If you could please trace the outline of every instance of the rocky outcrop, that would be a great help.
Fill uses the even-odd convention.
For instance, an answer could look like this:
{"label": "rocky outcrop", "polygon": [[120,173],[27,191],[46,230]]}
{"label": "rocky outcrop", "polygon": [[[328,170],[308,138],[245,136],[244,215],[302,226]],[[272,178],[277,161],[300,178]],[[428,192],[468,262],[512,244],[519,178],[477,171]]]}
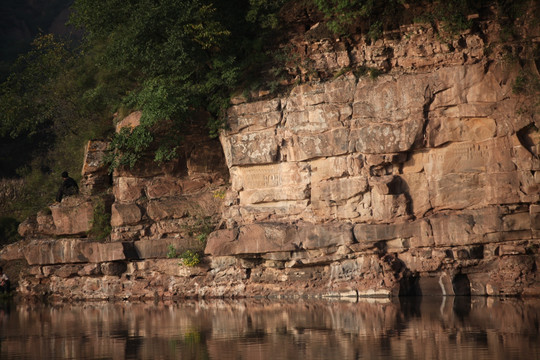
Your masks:
{"label": "rocky outcrop", "polygon": [[[480,23],[480,33],[465,33],[455,40],[442,40],[421,26],[403,29],[399,40],[392,34],[370,45],[361,39],[344,45],[326,40],[308,42],[305,54],[319,75],[350,67],[331,78],[299,84],[286,94],[252,101],[236,97],[227,115],[228,129],[221,134],[220,144],[204,138],[195,128],[188,131],[179,159],[159,166],[149,161],[134,169],[119,169],[113,174],[110,207],[111,237],[97,243],[88,232],[96,197],[106,198],[108,175],[99,162],[107,148],[99,142],[89,144],[83,169],[84,196],[69,198],[20,226],[21,233],[31,240],[3,251],[1,257],[24,258],[32,267],[19,283],[22,294],[44,293],[77,299],[271,296],[342,297],[412,295],[483,295],[540,296],[540,231],[540,119],[528,96],[515,94],[513,84],[520,71],[538,72],[535,63],[509,64],[502,61],[503,47],[492,40],[493,23]],[[200,240],[206,241],[202,263],[192,268],[178,265],[184,261],[166,258],[167,251],[204,250]],[[378,77],[359,76],[358,68],[369,66],[387,71]],[[117,126],[137,126],[140,114],[135,113]],[[508,51],[529,51],[513,43]],[[538,36],[531,37],[538,49]]]}

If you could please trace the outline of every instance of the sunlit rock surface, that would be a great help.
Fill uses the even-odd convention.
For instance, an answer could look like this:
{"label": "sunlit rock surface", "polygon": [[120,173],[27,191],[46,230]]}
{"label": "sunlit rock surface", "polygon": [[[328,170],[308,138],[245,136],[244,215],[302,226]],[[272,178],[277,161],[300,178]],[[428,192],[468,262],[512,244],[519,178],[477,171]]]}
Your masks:
{"label": "sunlit rock surface", "polygon": [[[458,39],[443,41],[431,31],[416,25],[403,29],[399,39],[390,35],[370,44],[359,38],[349,39],[348,49],[327,39],[300,44],[317,72],[331,74],[345,67],[373,66],[386,72],[376,77],[358,76],[347,70],[325,80],[301,81],[286,93],[252,99],[234,98],[227,115],[227,128],[216,141],[205,138],[201,129],[189,130],[176,160],[158,165],[147,159],[133,169],[116,169],[111,179],[99,161],[107,150],[103,143],[90,142],[83,167],[84,194],[56,205],[23,223],[19,229],[26,242],[3,249],[0,260],[26,259],[32,266],[21,278],[19,292],[27,296],[46,293],[54,297],[80,299],[278,296],[339,297],[422,295],[540,296],[540,156],[540,119],[529,97],[513,92],[513,84],[520,71],[538,71],[535,65],[503,62],[504,51],[493,36],[494,24],[481,22],[480,29],[485,36],[465,32]],[[110,215],[111,235],[97,244],[89,232],[97,203],[92,196],[101,196]],[[181,265],[185,261],[174,257],[187,249],[197,249],[206,255],[194,268]],[[135,127],[141,114],[132,114],[118,125]],[[492,45],[491,56],[483,51]],[[536,36],[532,48],[540,46]],[[113,187],[103,189],[107,180]]]}

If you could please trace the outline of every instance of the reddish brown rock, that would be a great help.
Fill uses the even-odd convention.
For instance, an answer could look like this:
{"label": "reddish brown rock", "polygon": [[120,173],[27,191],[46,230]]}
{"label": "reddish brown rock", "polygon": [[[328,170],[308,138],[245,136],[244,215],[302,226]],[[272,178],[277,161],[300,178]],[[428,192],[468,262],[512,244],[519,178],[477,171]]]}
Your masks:
{"label": "reddish brown rock", "polygon": [[0,260],[3,261],[7,261],[20,260],[24,259],[24,254],[22,250],[23,245],[19,242],[20,243],[9,244],[4,246],[0,251]]}
{"label": "reddish brown rock", "polygon": [[142,217],[142,213],[139,207],[135,204],[131,204],[113,203],[111,210],[111,225],[116,227],[117,226],[121,226],[132,225],[136,224],[140,221]]}
{"label": "reddish brown rock", "polygon": [[149,202],[147,207],[147,211],[148,215],[152,220],[156,221],[169,218],[181,218],[189,216],[190,212],[194,214],[196,213],[197,209],[196,203],[186,198],[173,198],[169,199],[154,200]]}
{"label": "reddish brown rock", "polygon": [[[431,27],[415,24],[400,29],[407,37],[386,36],[370,43],[356,36],[336,42],[326,37],[313,42],[309,37],[294,40],[304,63],[291,70],[299,81],[314,80],[296,85],[276,99],[264,89],[252,94],[256,100],[236,99],[227,114],[228,130],[221,133],[222,151],[198,129],[186,129],[185,140],[178,149],[179,158],[165,164],[155,164],[147,153],[133,169],[119,168],[114,174],[111,239],[118,243],[91,243],[62,239],[25,248],[23,252],[32,264],[20,287],[22,292],[70,293],[73,288],[81,289],[76,296],[96,299],[189,296],[308,296],[343,297],[411,295],[535,295],[539,290],[540,196],[540,121],[526,96],[512,92],[518,72],[534,70],[501,64],[503,50],[495,26],[478,21],[479,29],[489,36],[463,32],[459,39],[441,40]],[[209,235],[202,264],[194,269],[179,265],[179,259],[164,259],[171,244],[179,251],[203,246],[192,238],[193,229],[209,218],[217,220],[220,229]],[[20,232],[39,238],[55,235],[57,226],[51,226],[51,216],[45,214],[22,223]],[[92,174],[101,174],[98,152],[88,152],[83,173],[88,173],[88,181],[97,183]],[[368,67],[387,71],[378,77],[358,76],[339,66],[350,66],[357,72]],[[137,126],[141,114],[131,114],[122,126]],[[514,38],[525,58],[531,49]],[[14,249],[6,249],[7,257],[20,257]],[[483,54],[488,46],[494,55]],[[200,113],[194,123],[208,115]],[[230,174],[230,187],[223,186]],[[316,25],[308,33],[320,31]]]}
{"label": "reddish brown rock", "polygon": [[114,261],[116,262],[108,262],[102,263],[100,268],[102,273],[105,275],[115,276],[119,276],[124,273],[127,269],[127,264],[124,262]]}
{"label": "reddish brown rock", "polygon": [[90,196],[99,194],[107,190],[111,186],[108,166],[105,164],[104,159],[108,152],[109,142],[96,140],[92,140],[87,143],[84,156],[82,172],[82,179],[80,185],[80,192],[85,195]]}
{"label": "reddish brown rock", "polygon": [[106,243],[88,242],[75,239],[62,239],[58,240],[35,240],[26,245],[22,251],[29,265],[65,264],[70,263],[83,263],[90,262],[94,263],[108,261],[125,260],[129,257],[128,249],[122,242]]}
{"label": "reddish brown rock", "polygon": [[166,258],[171,250],[171,246],[177,256],[179,256],[187,250],[191,250],[203,247],[200,241],[191,237],[184,238],[176,237],[174,238],[169,238],[134,241],[134,247],[139,259],[153,259]]}
{"label": "reddish brown rock", "polygon": [[132,129],[139,125],[140,125],[140,119],[142,115],[142,111],[135,111],[127,116],[121,120],[117,122],[116,126],[116,130],[117,134],[123,128],[127,128],[125,127]]}
{"label": "reddish brown rock", "polygon": [[146,189],[147,194],[149,199],[158,199],[164,197],[178,196],[182,194],[183,191],[181,182],[178,179],[170,177],[159,177],[151,180]]}
{"label": "reddish brown rock", "polygon": [[50,206],[55,227],[55,235],[63,236],[70,235],[82,235],[87,233],[91,228],[93,219],[94,207],[91,200],[80,196],[70,196],[63,199],[62,202]]}
{"label": "reddish brown rock", "polygon": [[115,177],[114,182],[113,191],[116,201],[123,202],[133,202],[141,198],[145,194],[145,190],[146,180],[134,177]]}

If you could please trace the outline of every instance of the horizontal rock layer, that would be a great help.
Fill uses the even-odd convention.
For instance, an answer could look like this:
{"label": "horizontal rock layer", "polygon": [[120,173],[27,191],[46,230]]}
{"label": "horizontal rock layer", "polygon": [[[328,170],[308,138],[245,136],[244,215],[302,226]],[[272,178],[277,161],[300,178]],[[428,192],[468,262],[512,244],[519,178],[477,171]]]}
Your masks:
{"label": "horizontal rock layer", "polygon": [[[506,50],[499,46],[495,25],[481,22],[476,29],[485,35],[465,33],[458,39],[443,40],[421,26],[411,26],[399,40],[389,35],[368,45],[362,38],[333,43],[328,40],[298,42],[315,71],[299,70],[299,80],[306,80],[310,73],[324,74],[327,81],[317,79],[294,86],[288,94],[251,101],[236,97],[227,115],[227,130],[221,133],[220,144],[189,130],[178,159],[159,166],[147,160],[132,169],[117,169],[110,181],[99,161],[107,150],[100,141],[89,144],[85,158],[83,195],[99,195],[105,183],[112,183],[112,201],[104,203],[110,211],[112,232],[106,242],[93,242],[89,231],[97,203],[73,196],[22,225],[19,231],[34,241],[7,247],[0,254],[2,261],[25,259],[31,265],[18,286],[22,295],[48,294],[79,299],[272,296],[345,297],[411,295],[505,295],[540,296],[540,231],[540,119],[528,96],[515,94],[513,85],[520,72],[538,73],[537,64],[510,65],[501,60],[505,51],[528,52],[514,43]],[[208,237],[202,264],[192,268],[179,259],[165,259],[172,250],[202,249],[202,242],[214,227],[219,228]],[[360,76],[358,70],[372,66],[387,72],[379,76]],[[140,113],[121,121],[119,126],[137,126]],[[484,54],[492,45],[493,55]]]}

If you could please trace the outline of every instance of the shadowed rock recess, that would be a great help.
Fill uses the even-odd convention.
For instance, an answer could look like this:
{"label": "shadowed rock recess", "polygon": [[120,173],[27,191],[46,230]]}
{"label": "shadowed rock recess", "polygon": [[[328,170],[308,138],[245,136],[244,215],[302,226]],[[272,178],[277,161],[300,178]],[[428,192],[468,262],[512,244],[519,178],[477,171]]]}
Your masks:
{"label": "shadowed rock recess", "polygon": [[[305,41],[304,48],[315,72],[324,73],[365,65],[387,71],[376,78],[354,76],[354,71],[345,71],[340,76],[294,86],[287,94],[251,99],[235,98],[227,116],[228,129],[221,134],[220,142],[207,140],[195,130],[185,138],[182,158],[159,167],[148,161],[135,170],[120,170],[113,173],[112,186],[100,159],[106,151],[106,143],[90,142],[83,169],[83,195],[69,198],[21,224],[20,231],[26,240],[3,249],[0,256],[3,261],[25,259],[30,266],[21,275],[18,290],[23,296],[42,295],[72,299],[107,299],[274,296],[341,297],[419,295],[540,296],[540,194],[540,118],[527,95],[513,93],[513,84],[520,71],[539,73],[534,63],[521,64],[504,61],[503,46],[495,42],[497,30],[493,24],[483,22],[478,33],[464,33],[452,40],[444,40],[425,27],[414,25],[369,44],[361,40],[338,46],[329,40]],[[97,242],[91,230],[99,202],[110,214],[111,236]],[[201,264],[190,268],[166,256],[171,244],[179,254],[186,249],[205,249]],[[531,29],[529,49],[539,47],[540,31]],[[203,247],[201,224],[209,223],[213,229]],[[126,120],[125,126],[137,126],[137,112]],[[517,45],[508,51],[528,51]]]}

